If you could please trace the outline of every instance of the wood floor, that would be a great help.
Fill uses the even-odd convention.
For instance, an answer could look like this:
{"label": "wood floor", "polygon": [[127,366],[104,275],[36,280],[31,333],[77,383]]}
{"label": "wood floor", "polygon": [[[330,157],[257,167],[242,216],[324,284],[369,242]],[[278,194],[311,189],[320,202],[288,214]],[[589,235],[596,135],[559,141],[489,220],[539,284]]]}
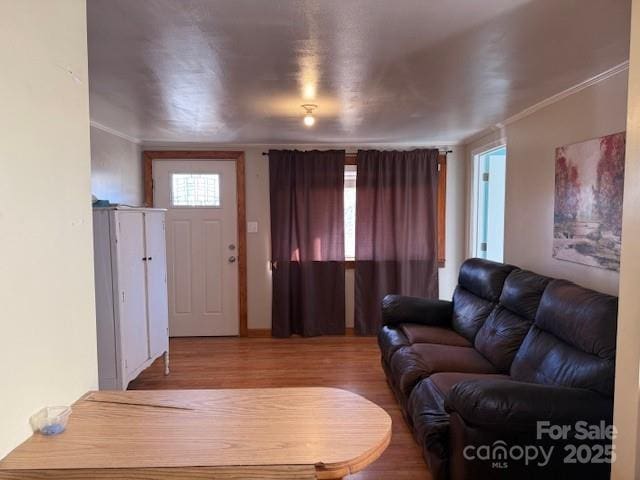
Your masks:
{"label": "wood floor", "polygon": [[162,360],[157,361],[130,384],[129,389],[245,388],[264,387],[330,386],[346,389],[359,394],[381,406],[389,413],[393,421],[393,435],[391,443],[383,456],[365,470],[348,477],[354,480],[383,480],[431,479],[422,458],[420,449],[415,443],[387,384],[379,360],[379,354],[375,339],[358,337],[317,337],[313,338],[272,339],[268,338],[179,338],[171,339],[171,375],[164,377]]}

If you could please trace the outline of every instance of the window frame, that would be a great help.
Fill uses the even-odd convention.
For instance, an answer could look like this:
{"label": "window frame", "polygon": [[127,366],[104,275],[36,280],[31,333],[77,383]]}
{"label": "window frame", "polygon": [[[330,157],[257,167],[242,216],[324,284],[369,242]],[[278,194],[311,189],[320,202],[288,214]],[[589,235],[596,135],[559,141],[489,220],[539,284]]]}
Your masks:
{"label": "window frame", "polygon": [[[444,268],[446,261],[446,192],[447,170],[447,152],[440,152],[438,158],[438,180],[437,203],[437,263],[439,268]],[[346,153],[344,165],[353,165],[357,166],[357,153]],[[355,269],[355,260],[345,260],[345,267],[348,269]]]}

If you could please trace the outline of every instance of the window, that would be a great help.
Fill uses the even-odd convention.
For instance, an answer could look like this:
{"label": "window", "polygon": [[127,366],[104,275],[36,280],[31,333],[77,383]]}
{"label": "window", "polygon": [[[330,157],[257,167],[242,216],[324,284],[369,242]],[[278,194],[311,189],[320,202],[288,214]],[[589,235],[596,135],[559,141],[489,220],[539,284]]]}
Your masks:
{"label": "window", "polygon": [[344,176],[344,222],[345,244],[345,261],[355,261],[355,233],[356,211],[356,185],[357,167],[354,165],[345,165]]}
{"label": "window", "polygon": [[182,174],[172,174],[172,188],[171,193],[173,207],[220,207],[220,174]]}

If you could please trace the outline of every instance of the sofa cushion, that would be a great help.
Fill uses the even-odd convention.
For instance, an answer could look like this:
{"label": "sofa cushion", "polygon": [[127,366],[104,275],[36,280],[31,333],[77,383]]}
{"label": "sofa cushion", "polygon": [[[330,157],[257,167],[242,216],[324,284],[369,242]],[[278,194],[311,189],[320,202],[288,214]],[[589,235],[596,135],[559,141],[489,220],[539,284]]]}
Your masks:
{"label": "sofa cushion", "polygon": [[465,260],[461,267],[457,286],[453,296],[452,324],[453,329],[472,343],[478,331],[493,309],[499,298],[506,278],[516,267],[477,258]]}
{"label": "sofa cushion", "polygon": [[477,296],[491,302],[497,302],[501,294],[505,280],[511,271],[513,271],[516,267],[502,263],[498,263],[478,258],[472,258],[465,261],[462,265],[459,273],[458,284],[465,289]]}
{"label": "sofa cushion", "polygon": [[535,323],[538,327],[555,335],[560,339],[584,352],[605,359],[614,359],[616,351],[616,337],[618,298],[581,287],[565,280],[555,280],[549,284],[542,299]]}
{"label": "sofa cushion", "polygon": [[396,326],[382,326],[378,334],[378,344],[381,351],[381,354],[384,361],[389,362],[392,355],[401,347],[410,345],[410,342],[402,330]]}
{"label": "sofa cushion", "polygon": [[378,334],[378,342],[383,359],[387,362],[391,361],[391,356],[400,348],[409,346],[414,343],[435,343],[441,345],[452,345],[460,347],[471,347],[471,343],[465,338],[449,328],[443,327],[433,327],[429,325],[421,325],[417,323],[402,323],[402,324],[391,326],[384,325]]}
{"label": "sofa cushion", "polygon": [[617,310],[617,298],[580,287],[564,280],[553,280],[549,284],[543,296],[536,317],[535,322],[514,359],[510,372],[513,379],[519,381],[589,389],[608,396],[613,396]]}
{"label": "sofa cushion", "polygon": [[384,361],[389,362],[392,356],[399,348],[410,345],[414,343],[429,343],[468,347],[472,347],[471,343],[466,339],[451,329],[444,327],[439,327],[410,323],[393,326],[383,326],[379,332],[378,337],[378,342],[381,352]]}
{"label": "sofa cushion", "polygon": [[531,326],[531,322],[511,312],[502,306],[498,304],[479,331],[476,337],[474,347],[495,366],[498,371],[505,373],[509,371],[512,361],[521,345]]}
{"label": "sofa cushion", "polygon": [[615,368],[614,361],[597,357],[586,353],[560,340],[555,336],[541,329],[534,325],[527,335],[513,362],[510,372],[513,379],[517,381],[587,389],[609,396],[613,395],[614,372]]}
{"label": "sofa cushion", "polygon": [[493,310],[476,335],[474,346],[486,358],[501,372],[508,372],[512,362],[535,317],[543,292],[551,279],[523,270],[514,270],[506,279],[499,303]]}
{"label": "sofa cushion", "polygon": [[526,270],[516,269],[510,273],[505,282],[499,301],[500,304],[515,314],[520,316],[532,322],[534,321],[541,301],[542,296],[551,279],[547,277]]}
{"label": "sofa cushion", "polygon": [[454,292],[453,301],[454,305],[452,319],[452,326],[455,331],[472,343],[478,331],[494,308],[495,304],[490,301],[477,296],[459,285]]}
{"label": "sofa cushion", "polygon": [[438,299],[416,297],[392,294],[386,294],[382,300],[382,321],[383,325],[395,325],[403,323],[416,323],[425,325],[444,326],[449,326],[451,321],[452,309],[452,302]]}
{"label": "sofa cushion", "polygon": [[415,324],[401,324],[400,328],[408,340],[409,344],[420,343],[426,343],[448,345],[456,346],[471,347],[471,343],[465,338],[450,328],[442,327],[430,326]]}
{"label": "sofa cushion", "polygon": [[421,380],[439,372],[491,373],[498,373],[496,369],[481,355],[474,348],[455,346],[431,344],[415,344],[398,349],[392,357],[389,365],[396,391],[406,401],[414,386]]}
{"label": "sofa cushion", "polygon": [[418,383],[411,393],[407,405],[407,410],[414,428],[413,432],[416,439],[423,447],[425,459],[432,473],[441,472],[448,459],[449,446],[449,416],[444,407],[445,399],[454,385],[461,381],[479,379],[510,379],[504,375],[464,373],[449,373],[437,373]]}

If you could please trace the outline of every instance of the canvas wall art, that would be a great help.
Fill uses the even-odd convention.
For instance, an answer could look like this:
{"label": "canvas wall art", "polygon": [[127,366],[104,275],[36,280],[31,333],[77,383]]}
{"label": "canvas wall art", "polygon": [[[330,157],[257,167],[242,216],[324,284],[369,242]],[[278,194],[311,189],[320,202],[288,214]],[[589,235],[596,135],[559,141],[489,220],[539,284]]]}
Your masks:
{"label": "canvas wall art", "polygon": [[554,230],[553,257],[557,259],[612,270],[619,271],[621,238],[625,143],[625,133],[621,132],[603,137],[557,148],[556,154]]}

